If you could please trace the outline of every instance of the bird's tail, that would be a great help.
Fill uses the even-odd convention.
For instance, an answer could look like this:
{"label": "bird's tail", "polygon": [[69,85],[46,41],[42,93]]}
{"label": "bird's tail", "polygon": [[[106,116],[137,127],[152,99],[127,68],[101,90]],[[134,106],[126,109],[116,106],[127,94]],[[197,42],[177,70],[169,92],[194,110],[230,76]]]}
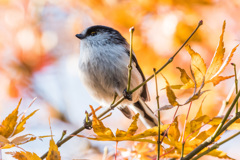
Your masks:
{"label": "bird's tail", "polygon": [[153,112],[144,101],[140,98],[139,101],[133,104],[134,107],[131,107],[131,109],[136,113],[134,114],[139,113],[140,115],[140,119],[147,128],[151,128],[158,125],[158,121],[156,116],[155,116]]}

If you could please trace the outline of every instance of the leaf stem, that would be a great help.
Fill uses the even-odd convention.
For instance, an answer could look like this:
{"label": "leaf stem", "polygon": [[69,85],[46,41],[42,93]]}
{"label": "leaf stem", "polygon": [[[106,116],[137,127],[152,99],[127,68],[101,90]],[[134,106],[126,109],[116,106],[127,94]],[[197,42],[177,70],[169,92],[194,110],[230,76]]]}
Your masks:
{"label": "leaf stem", "polygon": [[156,70],[157,69],[153,68],[155,80],[156,92],[156,97],[158,112],[158,141],[157,139],[158,149],[157,160],[161,159],[160,158],[160,127],[161,123],[160,118],[160,108],[159,101],[158,86],[157,81]]}
{"label": "leaf stem", "polygon": [[133,55],[132,51],[133,53],[132,49],[133,50],[132,48],[133,44],[132,46],[133,41],[133,37],[134,27],[132,27],[129,29],[130,35],[130,55],[128,56],[130,56],[128,68],[128,81],[127,90],[127,94],[130,90],[131,77],[132,65],[132,53]]}
{"label": "leaf stem", "polygon": [[189,107],[186,118],[184,125],[184,127],[182,139],[182,145],[181,158],[183,158],[184,154],[184,149],[185,141],[184,137],[185,139],[185,133],[187,121],[189,114],[192,104],[192,100],[189,105]]}
{"label": "leaf stem", "polygon": [[169,151],[159,156],[162,157],[173,151],[175,148],[176,147],[172,147]]}

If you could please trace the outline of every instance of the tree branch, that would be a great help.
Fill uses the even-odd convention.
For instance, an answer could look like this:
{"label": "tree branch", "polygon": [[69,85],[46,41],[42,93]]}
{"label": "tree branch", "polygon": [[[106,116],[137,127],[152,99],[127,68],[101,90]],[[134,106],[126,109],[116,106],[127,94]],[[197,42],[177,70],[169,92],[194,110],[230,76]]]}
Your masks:
{"label": "tree branch", "polygon": [[[155,73],[157,74],[161,71],[169,64],[173,61],[174,58],[179,52],[186,44],[188,42],[198,29],[203,23],[202,19],[200,22],[199,20],[198,26],[196,28],[189,37],[177,51],[159,70]],[[63,144],[69,140],[75,135],[76,135],[85,129],[83,125],[82,127],[73,132],[69,135],[63,139],[64,140],[58,142],[57,145],[59,147]],[[121,97],[116,103],[112,105],[108,108],[102,113],[97,117],[100,118],[106,114],[120,104],[125,98],[123,97]],[[138,86],[129,92],[129,93],[133,93],[134,92],[144,85],[155,76],[153,75],[146,80]],[[41,159],[45,159],[48,153],[48,152],[47,152],[41,156]]]}

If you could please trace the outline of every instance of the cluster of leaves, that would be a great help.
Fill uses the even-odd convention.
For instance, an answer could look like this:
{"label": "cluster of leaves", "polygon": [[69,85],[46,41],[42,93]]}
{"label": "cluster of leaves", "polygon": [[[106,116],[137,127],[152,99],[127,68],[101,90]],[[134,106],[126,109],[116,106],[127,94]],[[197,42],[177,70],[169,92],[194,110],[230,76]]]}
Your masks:
{"label": "cluster of leaves", "polygon": [[[11,155],[15,158],[19,160],[41,160],[41,159],[37,154],[26,151],[19,146],[20,145],[33,141],[37,139],[40,139],[48,137],[53,137],[51,136],[36,136],[32,134],[27,134],[18,136],[25,128],[24,126],[29,118],[33,116],[38,110],[36,110],[32,112],[28,115],[26,117],[25,112],[19,114],[19,108],[22,99],[21,98],[17,106],[2,122],[0,126],[0,150],[3,149],[8,149],[14,147],[16,147],[24,151],[14,152],[6,152]],[[59,160],[61,159],[60,154],[58,150],[58,148],[53,139],[54,138],[51,138],[50,143],[49,153],[47,157],[47,160]]]}
{"label": "cluster of leaves", "polygon": [[[183,134],[180,134],[180,127],[178,123],[178,117],[182,115],[180,115],[175,117],[174,121],[170,124],[161,125],[161,133],[164,133],[164,131],[168,130],[166,138],[161,135],[162,144],[161,147],[161,153],[160,157],[175,158],[181,158],[182,142],[183,139],[185,143],[185,154],[189,153],[214,133],[217,127],[220,123],[223,117],[216,117],[212,118],[202,113],[202,105],[201,105],[195,117],[191,121],[187,122],[184,136],[183,138]],[[106,141],[114,141],[117,143],[123,141],[136,141],[139,143],[135,143],[128,156],[137,157],[141,157],[140,160],[149,160],[157,157],[157,143],[158,127],[154,127],[146,130],[141,133],[135,134],[138,128],[137,123],[138,118],[140,114],[136,114],[133,118],[133,120],[127,131],[117,129],[115,136],[110,128],[105,127],[102,121],[98,119],[95,113],[95,110],[90,105],[93,115],[93,119],[92,124],[93,130],[96,135],[82,136],[84,135],[77,135],[78,137],[82,137],[87,138],[91,140]],[[214,150],[207,154],[219,158],[225,158],[232,159],[225,152],[218,150]],[[240,121],[236,121],[228,130],[238,130],[239,128]],[[124,149],[120,148],[121,153],[129,152],[129,150]],[[218,140],[222,137],[220,136],[216,139]],[[208,149],[204,149],[201,153]],[[150,142],[154,145],[149,145]],[[166,145],[170,147],[165,147]]]}
{"label": "cluster of leaves", "polygon": [[[23,144],[34,140],[38,137],[35,136],[30,134],[23,135],[15,138],[11,140],[8,139],[10,139],[14,136],[22,132],[25,128],[24,126],[27,120],[37,112],[38,110],[33,111],[32,113],[27,116],[24,115],[26,114],[22,114],[18,115],[18,110],[21,103],[21,100],[20,100],[18,105],[15,110],[4,119],[0,127],[0,141],[1,149],[9,148]],[[38,138],[42,138],[44,137],[40,137]]]}
{"label": "cluster of leaves", "polygon": [[[183,84],[181,85],[169,85],[169,83],[165,77],[164,77],[167,85],[166,88],[166,92],[170,105],[162,106],[161,110],[171,109],[175,106],[180,106],[185,105],[193,101],[198,99],[202,94],[206,92],[207,91],[201,91],[205,84],[209,83],[213,83],[214,86],[220,83],[220,82],[230,78],[234,76],[234,75],[224,77],[219,75],[225,70],[225,69],[230,62],[239,44],[234,47],[224,62],[223,61],[225,51],[223,39],[224,34],[225,30],[226,22],[224,21],[222,29],[222,33],[219,41],[218,46],[214,54],[214,56],[208,69],[207,70],[206,65],[200,54],[196,52],[188,45],[187,44],[186,49],[191,57],[191,64],[190,69],[193,79],[189,76],[185,70],[179,67],[176,68],[181,72],[181,74],[180,78]],[[188,89],[190,88],[194,88],[194,90],[193,94],[185,103],[181,104],[177,103],[177,98],[174,93],[172,89]],[[199,87],[199,89],[197,92],[197,87]]]}

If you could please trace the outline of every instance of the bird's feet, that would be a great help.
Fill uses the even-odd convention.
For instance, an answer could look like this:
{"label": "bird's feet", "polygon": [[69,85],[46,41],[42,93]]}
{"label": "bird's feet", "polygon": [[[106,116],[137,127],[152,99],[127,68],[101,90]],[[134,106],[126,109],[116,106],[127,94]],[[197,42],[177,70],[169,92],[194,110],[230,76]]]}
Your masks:
{"label": "bird's feet", "polygon": [[124,89],[123,94],[124,98],[129,100],[132,101],[132,93],[127,92],[127,89]]}

